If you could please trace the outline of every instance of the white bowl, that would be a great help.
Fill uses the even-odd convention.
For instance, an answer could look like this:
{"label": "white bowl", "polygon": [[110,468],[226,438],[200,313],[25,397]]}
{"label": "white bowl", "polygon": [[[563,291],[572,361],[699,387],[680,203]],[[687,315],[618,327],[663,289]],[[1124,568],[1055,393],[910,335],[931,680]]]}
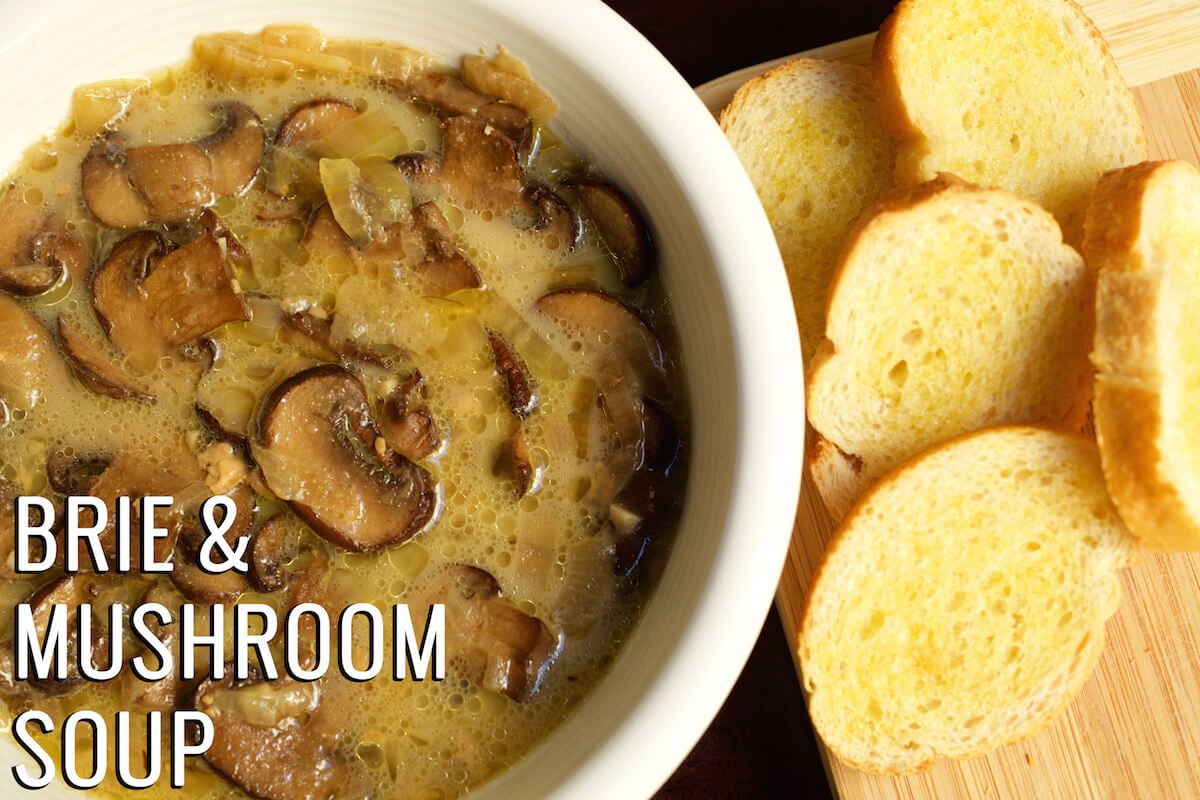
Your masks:
{"label": "white bowl", "polygon": [[[770,228],[748,180],[712,117],[681,77],[652,46],[599,0],[173,0],[46,0],[0,5],[0,99],[6,118],[0,129],[0,164],[8,171],[26,146],[64,120],[72,88],[93,80],[138,74],[185,59],[194,34],[227,29],[255,30],[272,22],[308,22],[333,35],[394,40],[427,49],[449,60],[501,44],[528,63],[535,77],[562,105],[554,128],[637,198],[649,214],[661,252],[661,270],[680,328],[694,422],[689,483],[681,527],[660,585],[610,673],[572,717],[523,760],[479,791],[474,798],[636,798],[650,796],[684,759],[717,712],[747,659],[772,601],[792,527],[801,476],[804,410],[800,353],[788,288]],[[20,755],[9,737],[0,744],[0,796],[17,794],[9,767]],[[35,794],[44,799],[56,796],[53,788]]]}

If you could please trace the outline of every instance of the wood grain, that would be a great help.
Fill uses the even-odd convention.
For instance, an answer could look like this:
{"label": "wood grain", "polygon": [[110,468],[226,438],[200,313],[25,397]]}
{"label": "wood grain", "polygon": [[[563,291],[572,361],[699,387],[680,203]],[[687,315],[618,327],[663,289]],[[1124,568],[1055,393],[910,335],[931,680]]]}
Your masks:
{"label": "wood grain", "polygon": [[[1068,710],[1040,734],[977,759],[940,762],[926,774],[896,777],[870,775],[853,770],[826,756],[825,763],[835,794],[844,800],[930,800],[1036,798],[1050,800],[1125,800],[1129,798],[1200,798],[1200,554],[1171,555],[1145,554],[1139,563],[1123,573],[1124,602],[1106,629],[1106,647],[1096,671]],[[1195,0],[1085,0],[1082,4],[1106,37],[1123,74],[1132,86],[1146,125],[1152,158],[1182,158],[1200,166],[1200,3]],[[795,636],[808,587],[834,529],[810,481],[806,480],[776,603],[794,659]],[[777,62],[743,70],[699,88],[700,94],[715,112],[724,106],[738,85]],[[869,63],[873,36],[868,35],[804,53],[811,56]]]}

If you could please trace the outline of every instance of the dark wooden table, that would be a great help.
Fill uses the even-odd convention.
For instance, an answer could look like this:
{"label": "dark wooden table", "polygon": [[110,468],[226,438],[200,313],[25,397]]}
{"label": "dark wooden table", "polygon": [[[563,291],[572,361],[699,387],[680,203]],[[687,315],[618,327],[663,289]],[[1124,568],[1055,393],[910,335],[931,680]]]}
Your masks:
{"label": "dark wooden table", "polygon": [[[686,760],[657,794],[656,800],[683,800],[779,798],[831,798],[830,792],[778,616],[772,611],[741,677],[713,723]],[[894,5],[894,0],[605,0],[644,34],[694,86],[743,67],[876,30]]]}

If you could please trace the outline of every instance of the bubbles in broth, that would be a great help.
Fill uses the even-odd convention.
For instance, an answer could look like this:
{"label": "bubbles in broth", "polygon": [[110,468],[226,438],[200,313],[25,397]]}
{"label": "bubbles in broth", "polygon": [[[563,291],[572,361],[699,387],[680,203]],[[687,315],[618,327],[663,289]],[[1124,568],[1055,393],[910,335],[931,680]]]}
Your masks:
{"label": "bubbles in broth", "polygon": [[[452,69],[402,45],[336,40],[302,26],[274,26],[257,33],[199,36],[189,62],[148,76],[80,87],[63,130],[31,146],[0,194],[0,516],[0,588],[9,607],[25,604],[39,626],[59,603],[75,622],[84,604],[93,610],[92,663],[107,665],[108,635],[121,637],[123,663],[112,680],[86,680],[73,651],[65,680],[14,680],[15,616],[2,614],[3,698],[11,717],[38,708],[56,720],[55,731],[36,738],[57,761],[62,721],[79,709],[133,712],[135,752],[145,749],[147,713],[200,709],[213,721],[214,741],[205,756],[188,759],[184,781],[189,796],[450,798],[468,793],[519,759],[564,720],[603,675],[634,623],[670,542],[683,491],[688,419],[669,308],[654,269],[653,237],[634,200],[554,136],[554,102],[513,55],[469,56]],[[246,679],[212,677],[213,647],[196,647],[197,675],[179,672],[182,605],[193,606],[202,632],[222,607],[223,662],[233,657],[237,606],[272,611],[280,629],[263,646],[275,662],[311,666],[321,658],[322,638],[313,614],[288,631],[283,621],[298,607],[326,609],[336,649],[339,614],[358,603],[378,609],[383,653],[394,653],[393,610],[406,608],[418,641],[433,606],[444,608],[445,679],[353,679],[335,668],[313,681],[285,674],[268,681],[262,657]],[[60,520],[71,496],[97,496],[111,513],[96,541],[111,564],[119,548],[119,499],[145,496],[172,497],[171,506],[150,513],[163,535],[127,572],[102,571],[86,556],[77,574],[58,562],[36,575],[15,573],[15,498],[45,496]],[[231,498],[226,543],[246,541],[247,571],[210,574],[202,509],[214,494]],[[175,661],[167,678],[142,680],[129,662],[152,653],[129,623],[138,606],[152,602],[172,612],[147,624]],[[350,663],[361,667],[375,656],[365,610],[352,624]],[[124,790],[110,774],[101,785],[116,795],[169,796],[165,775],[150,790]],[[76,745],[85,775],[94,743],[85,735]],[[144,571],[156,558],[170,563],[169,573]],[[108,610],[118,605],[119,630],[108,631]]]}

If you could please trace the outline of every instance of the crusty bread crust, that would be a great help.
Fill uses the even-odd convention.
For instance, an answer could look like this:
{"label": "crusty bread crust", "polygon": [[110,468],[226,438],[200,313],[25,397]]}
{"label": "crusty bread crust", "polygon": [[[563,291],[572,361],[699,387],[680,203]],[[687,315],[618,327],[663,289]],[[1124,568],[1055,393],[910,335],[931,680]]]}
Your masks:
{"label": "crusty bread crust", "polygon": [[1042,204],[1060,221],[1066,242],[1078,246],[1090,191],[1103,171],[1143,161],[1147,156],[1146,136],[1133,98],[1100,32],[1074,0],[903,0],[883,25],[875,42],[872,66],[883,123],[898,139],[896,185],[918,184],[945,170],[974,183],[1006,187]]}
{"label": "crusty bread crust", "polygon": [[1200,298],[1180,286],[1190,274],[1193,287],[1200,284],[1200,259],[1200,254],[1179,246],[1190,236],[1200,242],[1200,172],[1184,161],[1146,163],[1109,173],[1099,181],[1088,215],[1083,251],[1090,265],[1098,270],[1097,323],[1092,359],[1097,371],[1094,407],[1097,435],[1109,488],[1124,519],[1147,548],[1165,551],[1200,550],[1200,523],[1194,491],[1200,481],[1200,439],[1197,428],[1171,416],[1178,392],[1196,392],[1179,378],[1181,372],[1200,368],[1180,360],[1173,351],[1182,333],[1172,319],[1194,330],[1200,317]]}
{"label": "crusty bread crust", "polygon": [[817,570],[802,615],[797,650],[813,723],[827,746],[842,761],[863,771],[890,774],[924,771],[938,757],[969,758],[1033,734],[1064,710],[1092,673],[1103,645],[1104,625],[1120,603],[1120,585],[1115,572],[1136,560],[1137,548],[1108,497],[1095,444],[1081,436],[1032,427],[999,427],[971,433],[944,443],[903,464],[877,483],[842,523]]}

